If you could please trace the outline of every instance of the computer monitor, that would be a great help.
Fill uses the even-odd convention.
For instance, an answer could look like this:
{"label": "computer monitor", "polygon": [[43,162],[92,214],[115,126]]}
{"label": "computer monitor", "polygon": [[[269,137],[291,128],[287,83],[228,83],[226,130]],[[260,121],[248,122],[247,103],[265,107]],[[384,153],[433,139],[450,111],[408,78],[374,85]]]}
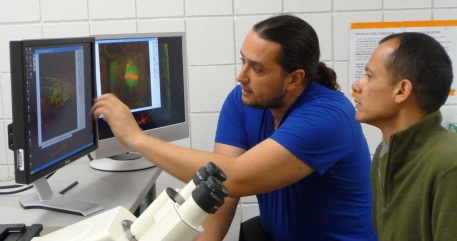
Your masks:
{"label": "computer monitor", "polygon": [[[189,137],[189,126],[187,106],[187,81],[186,42],[184,32],[171,33],[126,34],[95,36],[95,56],[97,96],[107,93],[113,93],[125,104],[129,107],[138,124],[146,134],[154,136],[167,141],[173,141]],[[120,144],[114,136],[108,124],[100,116],[98,120],[99,142],[98,149],[91,154],[93,160],[90,163],[91,167],[98,170],[111,171],[126,171],[139,170],[154,167],[153,160],[147,160],[137,153],[133,153],[126,147]]]}
{"label": "computer monitor", "polygon": [[94,53],[94,37],[80,38],[46,39],[10,41],[10,50],[12,109],[12,123],[8,127],[9,148],[14,151],[15,167],[15,179],[17,183],[34,185],[35,193],[20,199],[20,205],[24,208],[40,208],[77,214],[85,216],[102,209],[101,205],[62,198],[61,193],[78,182],[71,182],[66,186],[62,186],[61,182],[57,183],[65,190],[53,190],[47,181],[46,176],[59,169],[86,155],[97,148],[97,135],[96,124],[90,112],[95,95],[93,63]]}

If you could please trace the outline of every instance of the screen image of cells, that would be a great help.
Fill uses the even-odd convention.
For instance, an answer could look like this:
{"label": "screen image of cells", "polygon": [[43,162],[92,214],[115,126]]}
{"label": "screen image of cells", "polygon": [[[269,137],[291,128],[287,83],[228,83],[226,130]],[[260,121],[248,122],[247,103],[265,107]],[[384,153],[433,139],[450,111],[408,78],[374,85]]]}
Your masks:
{"label": "screen image of cells", "polygon": [[152,102],[151,96],[150,63],[148,54],[149,50],[148,42],[128,42],[126,43],[111,43],[99,44],[100,71],[102,94],[107,93],[113,93],[125,104],[130,108],[133,109],[151,106]]}
{"label": "screen image of cells", "polygon": [[41,81],[50,81],[50,86],[43,87],[41,90],[42,95],[42,103],[47,102],[55,107],[52,109],[45,105],[44,114],[42,110],[42,114],[48,115],[50,111],[59,109],[59,107],[64,105],[67,100],[71,97],[75,95],[76,89],[75,82],[71,83],[67,78],[61,75],[57,75],[56,77],[42,77]]}
{"label": "screen image of cells", "polygon": [[75,97],[76,93],[76,84],[74,76],[69,78],[61,74],[57,74],[53,77],[44,76],[40,78],[40,95],[41,117],[41,127],[43,134],[43,141],[48,140],[77,128],[76,119],[76,101]]}

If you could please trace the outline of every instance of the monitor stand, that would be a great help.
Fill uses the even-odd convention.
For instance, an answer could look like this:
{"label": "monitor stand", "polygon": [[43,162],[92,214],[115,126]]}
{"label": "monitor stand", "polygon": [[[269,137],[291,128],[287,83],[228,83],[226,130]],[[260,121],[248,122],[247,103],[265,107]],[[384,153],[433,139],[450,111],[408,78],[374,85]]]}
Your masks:
{"label": "monitor stand", "polygon": [[44,209],[61,212],[84,216],[87,216],[98,211],[102,210],[104,208],[99,204],[91,203],[72,199],[68,198],[63,198],[62,194],[77,184],[77,182],[59,181],[58,185],[55,185],[54,190],[58,192],[53,192],[45,176],[33,182],[33,184],[35,191],[35,193],[24,197],[19,200],[20,205],[25,209],[34,209],[32,208]]}
{"label": "monitor stand", "polygon": [[116,172],[120,172],[141,170],[148,169],[156,166],[151,162],[137,153],[128,152],[123,154],[113,156],[106,158],[97,159],[90,161],[90,166],[94,169],[102,171]]}

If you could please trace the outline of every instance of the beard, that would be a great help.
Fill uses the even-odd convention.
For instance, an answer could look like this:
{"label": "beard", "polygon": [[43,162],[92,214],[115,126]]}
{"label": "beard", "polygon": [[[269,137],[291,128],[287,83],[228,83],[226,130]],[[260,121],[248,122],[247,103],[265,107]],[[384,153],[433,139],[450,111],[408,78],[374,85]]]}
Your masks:
{"label": "beard", "polygon": [[247,99],[242,96],[242,101],[246,106],[258,109],[270,109],[282,107],[284,105],[284,101],[286,93],[286,91],[279,89],[278,91],[274,92],[270,95],[264,95],[258,96],[258,97],[254,95],[254,99]]}

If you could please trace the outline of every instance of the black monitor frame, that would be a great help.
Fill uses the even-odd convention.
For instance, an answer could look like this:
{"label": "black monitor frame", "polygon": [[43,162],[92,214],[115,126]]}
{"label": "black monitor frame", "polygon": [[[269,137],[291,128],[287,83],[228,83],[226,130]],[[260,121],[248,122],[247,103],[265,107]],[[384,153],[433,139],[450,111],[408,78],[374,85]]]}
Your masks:
{"label": "black monitor frame", "polygon": [[[11,88],[12,92],[12,123],[8,125],[8,148],[14,151],[14,166],[16,183],[27,184],[33,184],[38,197],[29,198],[25,201],[19,201],[24,208],[40,208],[66,212],[85,216],[89,214],[86,210],[101,210],[101,206],[97,204],[94,205],[82,202],[82,210],[65,209],[58,201],[62,196],[52,191],[46,180],[47,175],[75,161],[97,149],[98,145],[98,136],[97,125],[90,112],[96,93],[94,71],[94,37],[82,37],[80,38],[39,39],[10,41]],[[31,64],[31,58],[34,62],[33,54],[36,49],[40,51],[53,50],[65,54],[74,50],[74,64],[81,60],[80,66],[75,68],[75,75],[73,81],[62,77],[46,77],[45,82],[51,83],[51,87],[57,85],[60,101],[64,101],[61,83],[65,83],[65,91],[79,93],[84,95],[84,106],[77,103],[71,103],[77,112],[84,111],[86,116],[84,120],[80,120],[73,116],[77,120],[72,120],[77,128],[88,130],[83,136],[88,137],[91,131],[92,139],[82,143],[75,144],[81,132],[75,130],[63,137],[53,133],[54,136],[47,134],[53,130],[39,131],[43,126],[43,119],[38,120],[42,113],[42,98],[38,104],[38,91],[42,91],[37,85],[36,78],[26,78],[32,73],[36,63]],[[63,149],[68,147],[69,151],[56,158],[50,151],[46,154],[37,150],[43,150],[66,138],[72,138],[62,144]],[[42,160],[45,164],[34,170],[30,166],[30,157],[33,154],[36,161],[36,155],[49,160]],[[76,78],[81,78],[84,83],[84,89],[78,87]],[[35,88],[36,94],[29,94],[28,85]],[[28,118],[32,119],[32,123],[36,123],[36,128],[29,124]],[[37,142],[40,142],[42,148],[37,148]],[[31,105],[37,108],[29,108],[29,100]],[[88,98],[92,100],[89,107]],[[81,49],[83,54],[78,58]],[[84,69],[77,74],[79,68]],[[52,89],[48,87],[48,94]],[[72,186],[78,183],[73,181]],[[44,81],[40,78],[40,83]],[[57,103],[54,99],[53,103]]]}

